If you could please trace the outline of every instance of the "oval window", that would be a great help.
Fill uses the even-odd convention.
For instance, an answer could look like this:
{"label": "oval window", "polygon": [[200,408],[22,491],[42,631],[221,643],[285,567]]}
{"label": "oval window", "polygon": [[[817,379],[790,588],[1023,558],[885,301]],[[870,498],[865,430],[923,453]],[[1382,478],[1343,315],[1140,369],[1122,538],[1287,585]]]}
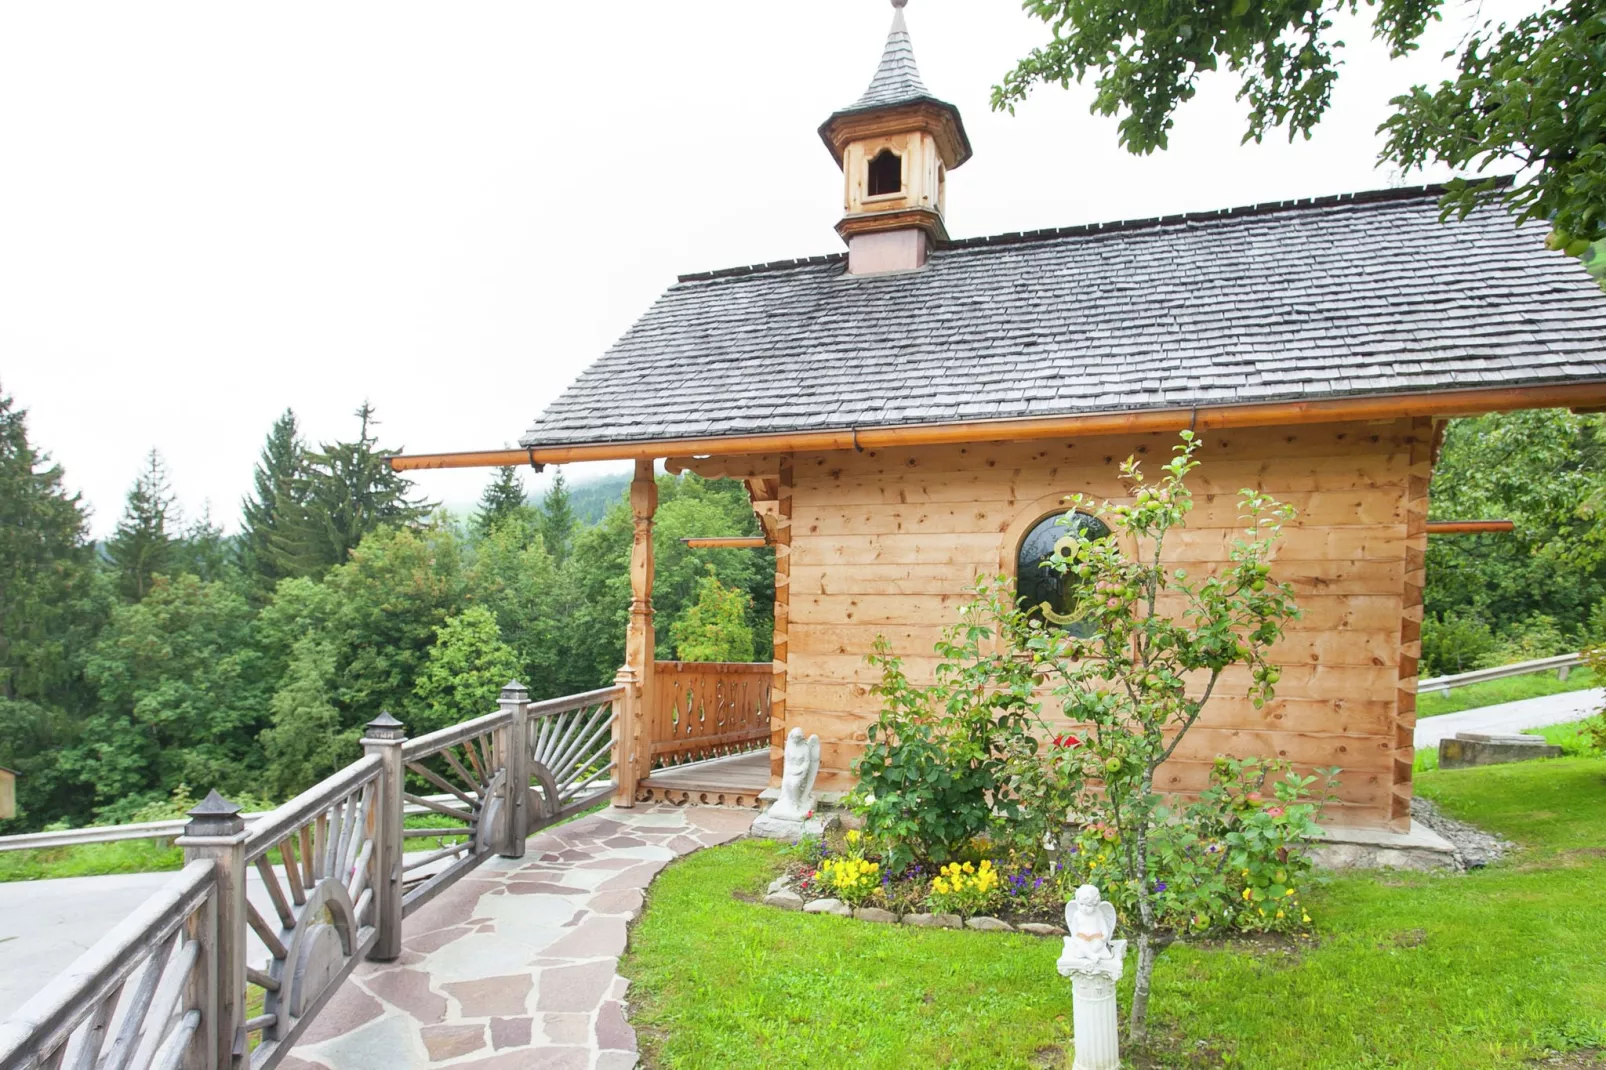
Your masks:
{"label": "oval window", "polygon": [[[1110,534],[1108,527],[1096,517],[1075,511],[1069,515],[1057,513],[1044,518],[1032,527],[1020,542],[1017,563],[1017,594],[1021,604],[1036,616],[1042,617],[1041,607],[1045,605],[1053,614],[1064,615],[1069,611],[1071,602],[1070,594],[1076,581],[1075,576],[1053,570],[1045,565],[1056,553],[1056,544],[1063,538],[1080,533],[1089,540],[1103,539]],[[1077,635],[1083,635],[1082,625],[1070,625],[1066,629]]]}

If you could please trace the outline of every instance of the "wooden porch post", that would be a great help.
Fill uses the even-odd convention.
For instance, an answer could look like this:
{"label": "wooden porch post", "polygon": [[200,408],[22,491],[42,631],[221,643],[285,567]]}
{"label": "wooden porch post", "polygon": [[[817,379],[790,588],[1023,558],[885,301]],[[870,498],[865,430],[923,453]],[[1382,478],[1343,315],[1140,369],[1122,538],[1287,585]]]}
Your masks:
{"label": "wooden porch post", "polygon": [[787,689],[790,610],[791,530],[793,506],[793,462],[790,454],[780,458],[777,482],[777,508],[770,535],[775,555],[775,588],[773,614],[774,628],[772,665],[770,767],[772,786],[779,786],[784,762],[784,747],[787,728]]}
{"label": "wooden porch post", "polygon": [[654,576],[653,521],[658,499],[653,458],[637,459],[635,475],[629,492],[634,525],[630,570],[632,598],[626,641],[626,663],[616,681],[629,691],[618,709],[616,724],[616,806],[633,806],[636,784],[649,773],[651,762],[655,646],[654,613],[651,599]]}

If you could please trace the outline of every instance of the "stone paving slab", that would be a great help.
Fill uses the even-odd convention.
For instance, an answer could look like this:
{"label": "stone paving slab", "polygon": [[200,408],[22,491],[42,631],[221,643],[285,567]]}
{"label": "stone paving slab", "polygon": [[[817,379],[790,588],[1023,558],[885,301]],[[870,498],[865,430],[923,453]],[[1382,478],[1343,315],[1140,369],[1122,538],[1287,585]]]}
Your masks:
{"label": "stone paving slab", "polygon": [[724,808],[656,806],[605,810],[532,837],[523,860],[492,858],[405,920],[402,955],[393,963],[362,963],[317,1017],[295,1050],[279,1065],[289,1070],[390,1070],[397,1067],[449,1067],[467,1070],[627,1070],[637,1065],[636,1038],[627,1018],[627,981],[616,968],[650,881],[671,861],[699,849],[728,842],[745,834],[757,812]]}

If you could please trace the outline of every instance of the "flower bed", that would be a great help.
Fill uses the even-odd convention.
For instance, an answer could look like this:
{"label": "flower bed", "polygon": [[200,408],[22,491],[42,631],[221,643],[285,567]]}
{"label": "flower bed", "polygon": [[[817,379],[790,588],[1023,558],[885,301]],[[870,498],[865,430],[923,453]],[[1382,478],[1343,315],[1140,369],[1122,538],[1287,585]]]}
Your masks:
{"label": "flower bed", "polygon": [[938,867],[913,863],[894,871],[872,840],[859,830],[833,829],[823,839],[806,841],[797,848],[784,874],[771,884],[765,903],[787,909],[855,916],[865,920],[990,931],[1023,931],[1043,936],[1063,933],[1062,918],[1066,899],[1056,862],[1044,873],[1031,864],[989,857],[986,843],[978,841],[965,857]]}

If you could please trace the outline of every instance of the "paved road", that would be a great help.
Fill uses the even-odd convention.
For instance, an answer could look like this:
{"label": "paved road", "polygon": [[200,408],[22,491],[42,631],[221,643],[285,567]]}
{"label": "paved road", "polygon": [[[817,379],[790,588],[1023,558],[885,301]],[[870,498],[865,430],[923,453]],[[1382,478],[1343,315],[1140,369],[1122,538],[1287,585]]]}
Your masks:
{"label": "paved road", "polygon": [[[176,874],[172,873],[143,873],[0,883],[0,1021],[7,1017]],[[272,918],[274,909],[258,874],[248,870],[248,896],[264,915]],[[247,931],[252,961],[266,956],[266,951],[253,932]]]}
{"label": "paved road", "polygon": [[1600,709],[1606,698],[1606,689],[1589,689],[1499,704],[1419,720],[1414,730],[1414,743],[1417,748],[1436,748],[1440,739],[1465,731],[1499,733],[1511,733],[1584,719]]}

